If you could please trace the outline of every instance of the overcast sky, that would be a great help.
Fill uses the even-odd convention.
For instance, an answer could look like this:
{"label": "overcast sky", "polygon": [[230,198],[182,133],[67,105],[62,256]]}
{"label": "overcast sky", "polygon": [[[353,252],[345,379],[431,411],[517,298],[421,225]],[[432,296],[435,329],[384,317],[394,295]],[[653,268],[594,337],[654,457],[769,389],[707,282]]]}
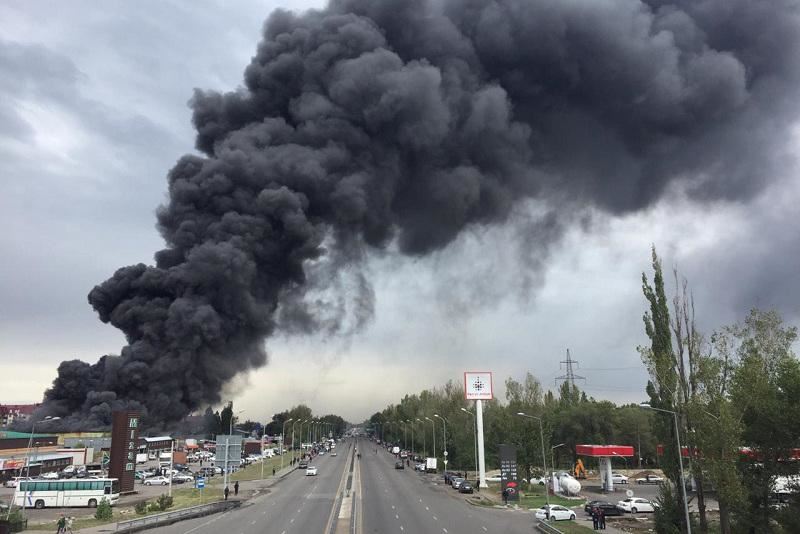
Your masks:
{"label": "overcast sky", "polygon": [[[531,249],[519,238],[529,204],[507,226],[463,234],[452,246],[423,259],[403,257],[390,252],[370,261],[368,268],[377,298],[375,316],[365,329],[346,338],[276,338],[269,340],[270,365],[236,379],[227,395],[250,418],[263,418],[303,401],[317,413],[336,413],[357,422],[404,395],[460,378],[464,370],[493,370],[497,393],[502,394],[502,380],[531,371],[549,388],[564,370],[558,366],[569,347],[591,396],[622,402],[641,400],[647,376],[635,347],[646,342],[642,325],[641,271],[649,269],[649,247],[655,243],[668,269],[675,263],[688,278],[695,293],[700,324],[706,332],[742,318],[750,307],[778,308],[790,322],[798,319],[797,259],[800,246],[796,223],[800,195],[795,152],[785,154],[784,175],[770,178],[773,185],[748,202],[697,204],[676,189],[650,209],[620,218],[591,211],[546,253]],[[0,8],[0,255],[0,402],[40,401],[61,360],[75,357],[93,362],[102,354],[117,353],[125,341],[117,330],[99,321],[85,299],[88,291],[122,265],[149,262],[163,243],[155,228],[154,210],[165,198],[165,174],[181,154],[193,151],[194,135],[187,102],[194,87],[228,91],[241,84],[243,69],[254,53],[264,18],[275,7],[303,9],[320,3],[281,1],[251,2],[103,2],[49,2],[3,1]],[[792,144],[800,148],[800,133]]]}

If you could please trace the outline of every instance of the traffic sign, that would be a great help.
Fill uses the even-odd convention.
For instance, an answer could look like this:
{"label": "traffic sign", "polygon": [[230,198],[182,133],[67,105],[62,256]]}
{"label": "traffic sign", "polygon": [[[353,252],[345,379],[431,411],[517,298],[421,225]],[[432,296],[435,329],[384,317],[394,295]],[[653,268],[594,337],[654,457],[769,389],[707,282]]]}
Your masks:
{"label": "traffic sign", "polygon": [[199,489],[203,489],[205,486],[205,481],[203,477],[198,477],[196,480],[196,488]]}
{"label": "traffic sign", "polygon": [[446,458],[448,455],[448,451],[445,450],[443,453],[443,454]]}
{"label": "traffic sign", "polygon": [[630,498],[634,496],[634,494],[633,490],[628,489],[626,492],[627,497],[629,497]]}

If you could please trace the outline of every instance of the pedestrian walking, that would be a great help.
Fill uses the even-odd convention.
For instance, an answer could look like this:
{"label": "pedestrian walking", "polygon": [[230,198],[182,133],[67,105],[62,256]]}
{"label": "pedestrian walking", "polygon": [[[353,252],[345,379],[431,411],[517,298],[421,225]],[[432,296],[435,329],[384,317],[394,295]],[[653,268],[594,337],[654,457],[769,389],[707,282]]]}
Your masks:
{"label": "pedestrian walking", "polygon": [[506,505],[507,507],[508,501],[508,490],[507,488],[503,490],[502,495],[504,505]]}
{"label": "pedestrian walking", "polygon": [[599,527],[599,512],[597,507],[593,507],[591,511],[592,520],[593,524],[593,529],[598,531]]}
{"label": "pedestrian walking", "polygon": [[57,522],[57,534],[63,534],[66,526],[66,520],[64,515],[61,515]]}
{"label": "pedestrian walking", "polygon": [[228,486],[225,486],[224,491],[224,500],[228,500],[229,493],[229,489]]}
{"label": "pedestrian walking", "polygon": [[239,490],[239,483],[237,480],[234,485],[234,492],[235,496],[238,496]]}
{"label": "pedestrian walking", "polygon": [[274,466],[272,469],[272,473],[273,477],[274,477],[276,473],[276,469]]}
{"label": "pedestrian walking", "polygon": [[73,534],[73,531],[72,527],[73,525],[74,517],[71,516],[66,518],[65,530],[67,534]]}

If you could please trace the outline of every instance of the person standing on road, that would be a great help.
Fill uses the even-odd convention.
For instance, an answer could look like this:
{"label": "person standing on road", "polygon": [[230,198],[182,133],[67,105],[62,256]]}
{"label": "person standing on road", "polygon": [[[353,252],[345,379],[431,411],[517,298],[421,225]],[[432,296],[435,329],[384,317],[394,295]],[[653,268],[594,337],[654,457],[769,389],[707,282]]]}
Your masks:
{"label": "person standing on road", "polygon": [[234,492],[235,496],[238,496],[239,490],[239,483],[237,480],[234,485]]}
{"label": "person standing on road", "polygon": [[598,530],[599,526],[599,514],[598,509],[596,506],[591,509],[591,513],[593,525],[593,530]]}
{"label": "person standing on road", "polygon": [[508,503],[508,490],[509,489],[505,488],[502,493],[503,502],[506,507]]}
{"label": "person standing on road", "polygon": [[224,500],[227,501],[228,499],[229,494],[229,490],[228,486],[225,486],[224,491]]}

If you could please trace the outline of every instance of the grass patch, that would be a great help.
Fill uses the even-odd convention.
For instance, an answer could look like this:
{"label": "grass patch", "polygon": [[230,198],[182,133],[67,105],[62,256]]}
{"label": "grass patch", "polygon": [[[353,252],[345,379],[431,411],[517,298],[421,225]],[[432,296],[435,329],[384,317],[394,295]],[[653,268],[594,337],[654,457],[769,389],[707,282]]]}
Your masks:
{"label": "grass patch", "polygon": [[[232,474],[230,477],[231,482],[240,481],[245,481],[260,480],[262,471],[261,462],[257,462],[247,466]],[[281,468],[281,456],[276,456],[263,462],[263,467],[264,479],[272,477],[272,469],[274,468],[277,473]],[[288,465],[291,460],[291,455],[286,454],[284,458],[284,468]],[[223,475],[216,475],[212,478],[221,483]]]}
{"label": "grass patch", "polygon": [[[519,502],[518,501],[519,506],[531,509],[536,509],[540,508],[546,504],[547,500],[544,494],[536,495],[524,494],[526,495],[521,496]],[[570,508],[577,506],[583,506],[586,500],[578,500],[568,499],[555,495],[550,495],[549,499],[550,505],[561,505]]]}

